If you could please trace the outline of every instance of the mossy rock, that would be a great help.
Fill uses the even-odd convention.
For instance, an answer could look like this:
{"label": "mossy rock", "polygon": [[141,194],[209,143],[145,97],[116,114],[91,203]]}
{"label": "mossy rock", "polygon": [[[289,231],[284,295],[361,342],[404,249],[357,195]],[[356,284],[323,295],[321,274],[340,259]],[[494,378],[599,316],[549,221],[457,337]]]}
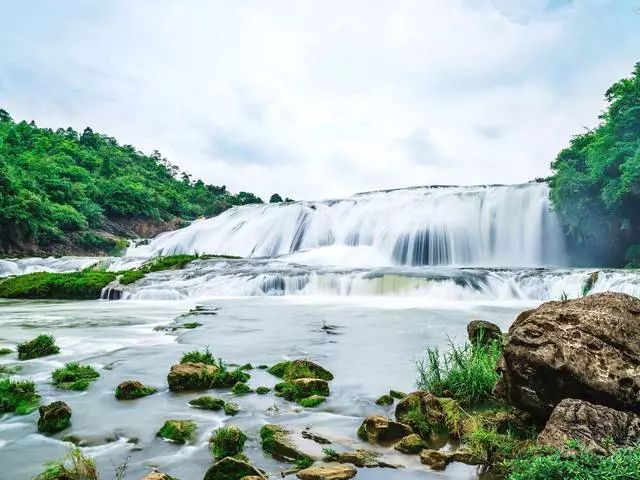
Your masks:
{"label": "mossy rock", "polygon": [[318,395],[313,395],[308,397],[298,400],[298,404],[306,408],[314,408],[318,406],[326,401],[326,397]]}
{"label": "mossy rock", "polygon": [[119,400],[131,400],[144,397],[152,394],[156,392],[156,388],[142,384],[141,382],[133,380],[127,380],[118,385],[115,392],[115,397]]}
{"label": "mossy rock", "polygon": [[394,399],[391,395],[387,394],[384,394],[377,399],[375,403],[378,405],[383,406],[388,406],[393,404],[394,403]]}
{"label": "mossy rock", "polygon": [[403,453],[408,454],[418,454],[422,449],[428,448],[428,444],[417,434],[412,434],[402,438],[399,442],[394,445],[394,449]]}
{"label": "mossy rock", "polygon": [[230,416],[234,416],[238,414],[240,410],[239,406],[235,403],[231,402],[226,402],[223,408],[223,409],[225,413],[226,414]]}
{"label": "mossy rock", "polygon": [[57,369],[52,373],[53,385],[59,388],[77,391],[84,391],[89,387],[90,383],[96,380],[100,375],[94,368],[88,365],[81,365],[77,363],[67,363],[63,368]]}
{"label": "mossy rock", "polygon": [[185,329],[195,329],[201,326],[202,326],[202,324],[198,322],[188,322],[181,325],[181,327]]}
{"label": "mossy rock", "polygon": [[218,460],[228,457],[233,457],[238,458],[238,455],[242,453],[247,437],[237,426],[225,426],[227,427],[222,427],[215,431],[211,438],[210,443],[212,453],[215,459]]}
{"label": "mossy rock", "polygon": [[257,477],[261,479],[265,478],[261,471],[249,464],[248,462],[231,457],[226,457],[212,465],[206,472],[203,480],[240,480],[244,477]]}
{"label": "mossy rock", "polygon": [[455,400],[448,398],[439,398],[428,392],[419,391],[409,394],[397,404],[395,411],[396,420],[409,425],[415,432],[428,441],[433,435],[446,434],[458,439],[461,434],[462,424],[465,416],[464,412]]}
{"label": "mossy rock", "polygon": [[392,398],[400,400],[404,399],[407,395],[406,393],[399,391],[395,390],[391,390],[390,389],[389,394]]}
{"label": "mossy rock", "polygon": [[290,401],[298,401],[302,399],[316,395],[319,396],[329,396],[330,392],[328,382],[324,380],[316,378],[300,378],[276,384],[275,389],[278,395]]}
{"label": "mossy rock", "polygon": [[14,351],[9,348],[0,348],[0,356],[5,355],[7,355],[13,353],[13,352]]}
{"label": "mossy rock", "polygon": [[271,390],[271,389],[265,386],[260,386],[256,388],[256,393],[260,395],[264,395],[269,393]]}
{"label": "mossy rock", "polygon": [[276,459],[281,461],[294,463],[300,461],[305,461],[311,457],[298,449],[295,445],[290,436],[290,432],[280,425],[268,424],[261,427],[260,434],[263,450]]}
{"label": "mossy rock", "polygon": [[71,420],[72,410],[65,402],[57,401],[48,405],[44,405],[39,408],[40,417],[37,423],[38,431],[42,433],[54,434],[68,428],[71,424]]}
{"label": "mossy rock", "polygon": [[189,405],[193,406],[193,407],[202,409],[209,410],[217,411],[223,409],[225,405],[225,401],[221,399],[210,396],[202,396],[194,399],[189,402]]}
{"label": "mossy rock", "polygon": [[410,426],[390,419],[385,417],[377,415],[368,417],[364,420],[358,430],[358,435],[362,440],[380,444],[387,445],[398,441],[404,437],[413,433]]}
{"label": "mossy rock", "polygon": [[30,341],[18,344],[17,348],[19,360],[27,360],[42,357],[59,353],[60,349],[55,343],[54,337],[50,335],[39,335],[39,336]]}
{"label": "mossy rock", "polygon": [[176,392],[206,390],[212,388],[219,370],[217,366],[201,363],[186,362],[173,365],[167,377],[170,390]]}
{"label": "mossy rock", "polygon": [[196,423],[190,420],[167,420],[157,433],[157,436],[170,441],[181,444],[188,443],[191,439],[197,428]]}
{"label": "mossy rock", "polygon": [[278,363],[267,370],[268,372],[277,377],[282,378],[287,381],[303,378],[315,378],[330,381],[334,378],[333,374],[321,366],[309,360],[295,360],[293,361],[287,361]]}
{"label": "mossy rock", "polygon": [[232,387],[231,391],[235,394],[240,395],[250,393],[253,391],[246,383],[238,382]]}

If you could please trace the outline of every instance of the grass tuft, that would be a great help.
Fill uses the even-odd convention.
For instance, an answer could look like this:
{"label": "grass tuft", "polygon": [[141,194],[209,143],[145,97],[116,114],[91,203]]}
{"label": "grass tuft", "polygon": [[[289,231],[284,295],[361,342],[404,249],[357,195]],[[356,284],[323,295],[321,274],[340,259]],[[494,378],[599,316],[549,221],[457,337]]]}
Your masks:
{"label": "grass tuft", "polygon": [[59,388],[77,391],[84,391],[89,387],[90,383],[96,380],[100,375],[91,365],[81,365],[74,362],[72,363],[67,363],[63,368],[57,369],[52,373],[53,385]]}
{"label": "grass tuft", "polygon": [[19,360],[27,360],[31,359],[59,353],[60,349],[55,343],[54,337],[50,335],[41,335],[30,341],[18,344],[17,348]]}
{"label": "grass tuft", "polygon": [[237,426],[227,426],[219,428],[215,431],[210,441],[211,450],[216,460],[231,456],[235,456],[242,453],[247,437]]}
{"label": "grass tuft", "polygon": [[36,476],[33,480],[98,480],[99,478],[97,470],[94,461],[90,458],[83,455],[80,449],[74,447],[62,460],[49,463],[45,465],[45,470]]}
{"label": "grass tuft", "polygon": [[38,408],[40,401],[40,397],[37,393],[35,383],[31,381],[13,381],[7,378],[0,378],[0,412],[5,413],[10,413],[15,412],[16,414],[23,415],[29,414]]}

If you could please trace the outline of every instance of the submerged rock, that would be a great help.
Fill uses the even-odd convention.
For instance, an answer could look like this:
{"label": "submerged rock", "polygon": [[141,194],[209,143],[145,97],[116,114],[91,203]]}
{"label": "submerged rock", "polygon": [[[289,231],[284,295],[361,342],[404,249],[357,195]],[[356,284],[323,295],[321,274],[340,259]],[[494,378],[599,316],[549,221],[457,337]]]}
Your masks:
{"label": "submerged rock", "polygon": [[155,387],[147,386],[138,381],[132,380],[127,380],[118,385],[115,392],[115,397],[119,400],[130,400],[139,398],[150,395],[156,392]]}
{"label": "submerged rock", "polygon": [[59,432],[69,427],[71,424],[72,409],[64,402],[60,401],[56,401],[48,405],[40,406],[39,411],[40,417],[37,423],[38,431],[43,433],[47,433],[51,434]]}
{"label": "submerged rock", "polygon": [[277,377],[287,380],[293,380],[299,378],[317,378],[327,381],[331,381],[334,377],[332,373],[316,363],[309,360],[296,360],[292,361],[287,361],[278,363],[267,370],[268,372]]}
{"label": "submerged rock", "polygon": [[352,466],[335,463],[337,464],[328,464],[320,466],[313,466],[302,470],[297,473],[297,477],[301,480],[347,480],[356,476],[357,470]]}
{"label": "submerged rock", "polygon": [[278,460],[288,462],[294,462],[305,459],[310,459],[309,455],[306,454],[296,447],[290,436],[290,432],[280,425],[268,424],[261,427],[260,434],[263,450]]}
{"label": "submerged rock", "polygon": [[630,410],[640,414],[640,375],[634,372],[640,371],[640,299],[618,293],[601,293],[574,300],[547,302],[536,309],[523,312],[517,318],[509,330],[499,365],[500,378],[494,390],[496,395],[529,412],[539,419],[546,420],[556,405],[566,398],[580,399],[620,410]]}
{"label": "submerged rock", "polygon": [[467,326],[467,331],[469,340],[472,345],[487,345],[495,341],[502,342],[503,336],[501,330],[496,324],[482,320],[472,320]]}
{"label": "submerged rock", "polygon": [[186,362],[186,363],[175,364],[171,368],[167,378],[170,390],[175,392],[205,390],[211,388],[219,369],[216,366],[203,363]]}
{"label": "submerged rock", "polygon": [[544,429],[538,437],[538,444],[565,449],[569,440],[576,440],[589,450],[599,454],[608,454],[615,448],[636,446],[640,441],[640,416],[629,412],[625,412],[575,399],[564,399],[554,409]]}
{"label": "submerged rock", "polygon": [[387,444],[397,441],[413,432],[410,426],[390,419],[382,416],[370,416],[365,419],[358,430],[358,436],[362,439],[374,443]]}
{"label": "submerged rock", "polygon": [[207,471],[203,480],[240,480],[246,477],[256,477],[259,479],[265,479],[266,477],[257,469],[245,461],[230,457],[226,457],[213,464]]}

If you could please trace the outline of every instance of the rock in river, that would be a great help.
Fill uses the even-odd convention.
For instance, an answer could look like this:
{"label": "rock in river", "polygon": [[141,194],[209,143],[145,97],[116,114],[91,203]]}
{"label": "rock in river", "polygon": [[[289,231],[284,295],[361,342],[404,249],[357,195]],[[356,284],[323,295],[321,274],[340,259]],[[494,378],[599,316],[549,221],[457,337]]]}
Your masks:
{"label": "rock in river", "polygon": [[174,365],[171,368],[167,378],[170,390],[175,392],[205,390],[211,388],[218,370],[216,366],[200,363],[187,362]]}
{"label": "rock in river", "polygon": [[358,430],[358,436],[362,439],[369,442],[385,444],[397,441],[413,432],[411,428],[407,425],[382,416],[370,416],[365,419]]}
{"label": "rock in river", "polygon": [[575,399],[565,399],[558,404],[554,410],[544,429],[538,437],[538,442],[543,445],[552,446],[561,449],[565,448],[568,440],[578,440],[584,447],[598,454],[608,454],[613,447],[631,447],[640,442],[640,416],[629,412],[625,412]]}
{"label": "rock in river", "polygon": [[227,457],[213,464],[207,471],[204,477],[204,480],[240,480],[245,477],[256,477],[260,479],[266,478],[260,471],[248,463],[244,461],[231,457]]}
{"label": "rock in river", "polygon": [[40,417],[37,424],[38,431],[51,434],[59,432],[67,428],[71,425],[70,419],[72,414],[72,409],[64,402],[60,401],[56,401],[48,405],[40,406],[39,411]]}
{"label": "rock in river", "polygon": [[358,471],[353,467],[348,465],[338,464],[327,464],[320,466],[313,466],[302,470],[297,473],[297,477],[301,480],[347,480],[354,477]]}
{"label": "rock in river", "polygon": [[499,365],[500,378],[493,392],[516,406],[528,411],[540,420],[546,420],[556,405],[566,398],[580,399],[620,410],[629,410],[640,413],[640,343],[640,299],[621,293],[600,293],[574,300],[547,302],[536,309],[523,312],[517,318],[509,330]]}

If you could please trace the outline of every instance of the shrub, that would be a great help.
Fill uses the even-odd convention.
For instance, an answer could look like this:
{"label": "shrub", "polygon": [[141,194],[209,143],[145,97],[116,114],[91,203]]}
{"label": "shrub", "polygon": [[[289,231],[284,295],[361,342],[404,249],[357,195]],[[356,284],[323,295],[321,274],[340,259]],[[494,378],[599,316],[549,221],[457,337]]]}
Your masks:
{"label": "shrub", "polygon": [[98,480],[99,478],[97,470],[94,461],[90,458],[83,455],[80,449],[74,447],[65,458],[59,461],[53,462],[46,464],[44,471],[32,479],[34,480]]}
{"label": "shrub", "polygon": [[417,383],[418,388],[432,393],[437,396],[447,395],[452,397],[464,405],[473,405],[489,398],[498,378],[496,367],[501,354],[501,345],[497,342],[493,342],[487,345],[478,344],[474,345],[467,343],[463,347],[458,347],[450,343],[450,351],[441,355],[437,348],[428,348],[426,358],[418,363],[419,377]]}
{"label": "shrub", "polygon": [[0,298],[45,299],[99,299],[102,289],[116,278],[116,274],[111,272],[81,271],[83,272],[57,273],[40,272],[8,278],[0,283]]}
{"label": "shrub", "polygon": [[17,348],[19,360],[26,360],[45,356],[59,353],[60,349],[55,343],[54,337],[50,335],[41,335],[30,341],[18,344]]}
{"label": "shrub", "polygon": [[52,377],[54,386],[65,389],[77,391],[82,391],[87,389],[91,382],[95,381],[100,375],[94,368],[88,365],[82,365],[75,363],[67,363],[63,368],[57,369],[52,373]]}
{"label": "shrub", "polygon": [[236,426],[229,426],[227,427],[222,427],[215,431],[210,441],[211,449],[214,456],[217,460],[230,456],[235,456],[241,453],[247,438],[245,434]]}
{"label": "shrub", "polygon": [[10,413],[14,412],[20,415],[29,414],[38,408],[40,401],[40,396],[37,394],[34,382],[30,381],[20,381],[16,382],[6,378],[0,378],[0,412],[6,413]]}

